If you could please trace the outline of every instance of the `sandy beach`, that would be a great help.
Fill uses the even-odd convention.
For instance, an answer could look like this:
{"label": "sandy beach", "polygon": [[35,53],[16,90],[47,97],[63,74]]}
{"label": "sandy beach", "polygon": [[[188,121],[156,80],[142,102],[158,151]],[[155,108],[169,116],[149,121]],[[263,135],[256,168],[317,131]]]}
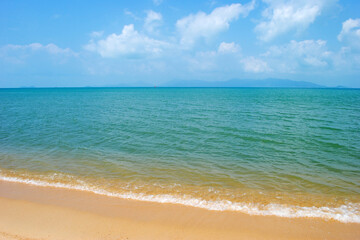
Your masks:
{"label": "sandy beach", "polygon": [[328,221],[312,218],[286,218],[267,216],[252,216],[240,213],[212,211],[173,204],[163,204],[121,199],[101,196],[89,193],[71,190],[32,186],[18,183],[0,182],[0,239],[124,239],[239,239],[360,239],[360,224],[342,223],[335,221]]}

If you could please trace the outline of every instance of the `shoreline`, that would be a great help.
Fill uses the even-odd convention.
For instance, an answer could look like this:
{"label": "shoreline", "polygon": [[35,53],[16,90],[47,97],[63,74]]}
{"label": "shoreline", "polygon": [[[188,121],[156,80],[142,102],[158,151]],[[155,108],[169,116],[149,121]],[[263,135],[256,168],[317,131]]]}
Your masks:
{"label": "shoreline", "polygon": [[[52,180],[39,178],[35,175],[34,179],[22,176],[7,175],[3,175],[0,168],[0,181],[23,184],[39,187],[52,188],[74,191],[79,191],[98,195],[108,197],[146,202],[173,204],[198,208],[214,211],[231,211],[238,212],[250,215],[267,216],[272,216],[288,218],[316,218],[329,220],[333,220],[345,223],[360,223],[359,206],[359,202],[344,202],[340,205],[334,206],[322,205],[318,206],[312,205],[305,206],[297,205],[293,205],[287,202],[283,203],[273,202],[274,198],[261,196],[252,196],[256,199],[261,199],[263,202],[233,202],[226,199],[220,200],[207,200],[202,198],[198,198],[187,194],[180,195],[165,193],[161,194],[143,193],[129,191],[125,192],[117,192],[97,187],[80,180],[79,184],[76,179],[75,183],[60,182]],[[329,203],[333,200],[328,198],[326,202],[322,199],[324,203]],[[64,175],[70,178],[75,179],[70,175]]]}
{"label": "shoreline", "polygon": [[0,239],[161,239],[276,239],[360,239],[360,225],[356,223],[342,223],[337,221],[312,218],[285,218],[273,216],[253,216],[238,212],[224,211],[214,211],[176,204],[147,202],[96,195],[92,193],[57,188],[33,186],[21,183],[15,183],[0,181]]}

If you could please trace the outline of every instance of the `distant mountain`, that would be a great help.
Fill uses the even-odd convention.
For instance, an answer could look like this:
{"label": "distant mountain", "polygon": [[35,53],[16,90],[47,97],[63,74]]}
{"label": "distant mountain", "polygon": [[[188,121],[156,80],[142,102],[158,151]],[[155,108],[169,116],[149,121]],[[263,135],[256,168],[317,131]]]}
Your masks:
{"label": "distant mountain", "polygon": [[102,87],[117,88],[121,88],[138,87],[154,87],[154,85],[150,83],[137,81],[138,82],[124,83],[114,84],[110,85],[100,86],[98,87]]}
{"label": "distant mountain", "polygon": [[268,78],[270,79],[256,80],[251,80],[233,79],[226,81],[220,81],[212,82],[196,80],[183,80],[171,81],[160,86],[162,87],[259,87],[290,88],[326,88],[323,86],[309,82],[303,81],[296,81],[285,79],[280,79]]}
{"label": "distant mountain", "polygon": [[348,88],[348,87],[340,85],[337,86],[333,88]]}

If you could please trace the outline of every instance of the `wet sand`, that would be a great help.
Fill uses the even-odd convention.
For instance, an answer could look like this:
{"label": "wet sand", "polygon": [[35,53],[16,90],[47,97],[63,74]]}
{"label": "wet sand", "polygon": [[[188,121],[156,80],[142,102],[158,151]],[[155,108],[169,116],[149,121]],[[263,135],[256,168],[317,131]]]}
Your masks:
{"label": "wet sand", "polygon": [[313,218],[285,218],[269,216],[252,216],[236,212],[219,212],[173,204],[154,203],[100,196],[95,194],[71,190],[32,186],[24,184],[0,181],[0,239],[93,239],[112,239],[116,240],[129,239],[155,239],[159,240],[178,239],[290,239],[360,239],[360,224],[344,223]]}

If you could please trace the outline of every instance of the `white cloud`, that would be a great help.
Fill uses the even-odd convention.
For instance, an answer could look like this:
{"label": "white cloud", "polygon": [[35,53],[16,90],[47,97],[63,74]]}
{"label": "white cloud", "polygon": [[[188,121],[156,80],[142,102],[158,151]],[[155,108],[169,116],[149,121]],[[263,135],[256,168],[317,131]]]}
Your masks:
{"label": "white cloud", "polygon": [[49,44],[41,47],[45,50],[51,54],[59,54],[74,55],[74,54],[69,48],[63,49],[54,44],[51,43]]}
{"label": "white cloud", "polygon": [[300,31],[306,29],[309,25],[315,21],[316,17],[320,15],[324,7],[335,0],[262,0],[270,6],[264,10],[263,15],[266,20],[262,21],[255,27],[255,31],[259,34],[259,38],[264,41],[268,41],[274,38],[279,35],[283,34],[291,30],[295,30]]}
{"label": "white cloud", "polygon": [[42,51],[46,52],[50,54],[57,55],[78,55],[69,48],[61,48],[56,45],[52,43],[45,45],[43,45],[39,43],[31,43],[33,44],[23,45],[17,45],[9,44],[2,47],[2,51],[22,50],[38,51]]}
{"label": "white cloud", "polygon": [[159,13],[155,12],[151,10],[149,10],[148,12],[147,10],[147,15],[145,19],[144,27],[147,31],[151,33],[154,32],[155,28],[157,28],[160,24],[162,20],[162,15]]}
{"label": "white cloud", "polygon": [[218,52],[221,53],[234,53],[238,52],[240,47],[238,46],[240,45],[238,45],[233,42],[229,43],[223,42],[219,45]]}
{"label": "white cloud", "polygon": [[132,12],[127,9],[125,9],[124,12],[124,14],[129,16],[135,20],[140,20],[142,19],[138,17]]}
{"label": "white cloud", "polygon": [[335,54],[334,59],[334,66],[339,70],[342,72],[350,72],[355,70],[355,71],[359,72],[360,70],[360,54],[357,52],[353,53],[355,52],[350,48],[352,47],[342,47],[339,52]]}
{"label": "white cloud", "polygon": [[355,34],[359,35],[360,19],[351,19],[351,18],[342,23],[342,30],[340,34],[338,35],[338,39],[339,41],[343,40],[343,39],[347,34],[352,33],[352,32],[355,27]]}
{"label": "white cloud", "polygon": [[251,57],[246,58],[241,60],[241,62],[243,65],[244,71],[249,72],[258,73],[271,71],[271,69],[265,61],[261,59],[257,58],[251,56]]}
{"label": "white cloud", "polygon": [[327,50],[326,41],[322,40],[312,40],[296,41],[292,40],[290,43],[280,46],[273,46],[263,55],[268,61],[272,63],[272,68],[280,72],[295,72],[301,69],[306,68],[311,68],[316,69],[325,67],[329,65],[332,60],[333,53]]}
{"label": "white cloud", "polygon": [[94,31],[90,34],[91,38],[98,38],[102,36],[104,32],[105,31]]}
{"label": "white cloud", "polygon": [[209,71],[213,70],[217,68],[216,59],[217,61],[217,53],[214,51],[207,51],[205,52],[196,52],[195,56],[193,56],[187,59],[189,64],[188,66],[190,71]]}
{"label": "white cloud", "polygon": [[345,72],[349,73],[360,70],[360,57],[359,53],[354,51],[351,47],[343,47],[338,51],[331,51],[328,49],[327,42],[323,40],[311,40],[297,41],[293,40],[288,43],[283,45],[275,46],[270,47],[268,51],[260,56],[261,59],[268,63],[273,72],[280,73],[303,74],[323,74],[326,72],[334,74],[337,72],[341,74]]}
{"label": "white cloud", "polygon": [[208,38],[213,36],[229,28],[229,23],[239,17],[239,15],[247,16],[254,7],[255,3],[254,0],[244,6],[238,3],[216,8],[209,14],[200,11],[196,15],[192,14],[183,18],[178,20],[176,24],[177,29],[181,36],[181,44],[188,47],[193,45],[197,39],[202,38]]}
{"label": "white cloud", "polygon": [[[52,43],[45,45],[38,43],[33,43],[29,44],[23,45],[18,45],[10,44],[0,47],[0,59],[7,63],[18,64],[22,64],[28,61],[28,59],[34,57],[38,59],[44,59],[44,57],[48,60],[52,59],[56,64],[60,64],[64,63],[71,57],[78,57],[78,53],[74,52],[69,48],[61,48],[56,45]],[[51,58],[47,57],[51,56]]]}
{"label": "white cloud", "polygon": [[121,34],[118,35],[114,33],[110,35],[105,39],[100,40],[96,42],[92,40],[84,48],[89,51],[93,51],[99,53],[102,57],[109,58],[120,56],[137,56],[146,54],[149,55],[157,55],[161,53],[163,49],[169,47],[169,44],[165,42],[147,37],[146,35],[141,34],[134,29],[134,24],[125,25],[123,29]]}
{"label": "white cloud", "polygon": [[231,43],[221,42],[217,50],[209,51],[199,51],[194,54],[190,54],[185,57],[185,59],[187,62],[190,70],[194,72],[199,71],[215,72],[232,71],[235,69],[238,70],[238,63],[240,55],[238,53],[240,49],[239,45],[232,42]]}
{"label": "white cloud", "polygon": [[338,36],[338,40],[341,41],[345,41],[347,42],[353,47],[360,49],[360,18],[356,19],[351,19],[351,18],[342,23],[342,29],[339,35]]}
{"label": "white cloud", "polygon": [[269,72],[282,73],[299,73],[311,69],[312,72],[321,71],[325,69],[331,69],[328,67],[333,65],[335,54],[327,50],[326,41],[320,40],[313,40],[295,41],[293,40],[288,43],[283,45],[270,47],[267,52],[259,56],[251,56],[241,59],[240,61],[243,66],[244,71],[255,73]]}

